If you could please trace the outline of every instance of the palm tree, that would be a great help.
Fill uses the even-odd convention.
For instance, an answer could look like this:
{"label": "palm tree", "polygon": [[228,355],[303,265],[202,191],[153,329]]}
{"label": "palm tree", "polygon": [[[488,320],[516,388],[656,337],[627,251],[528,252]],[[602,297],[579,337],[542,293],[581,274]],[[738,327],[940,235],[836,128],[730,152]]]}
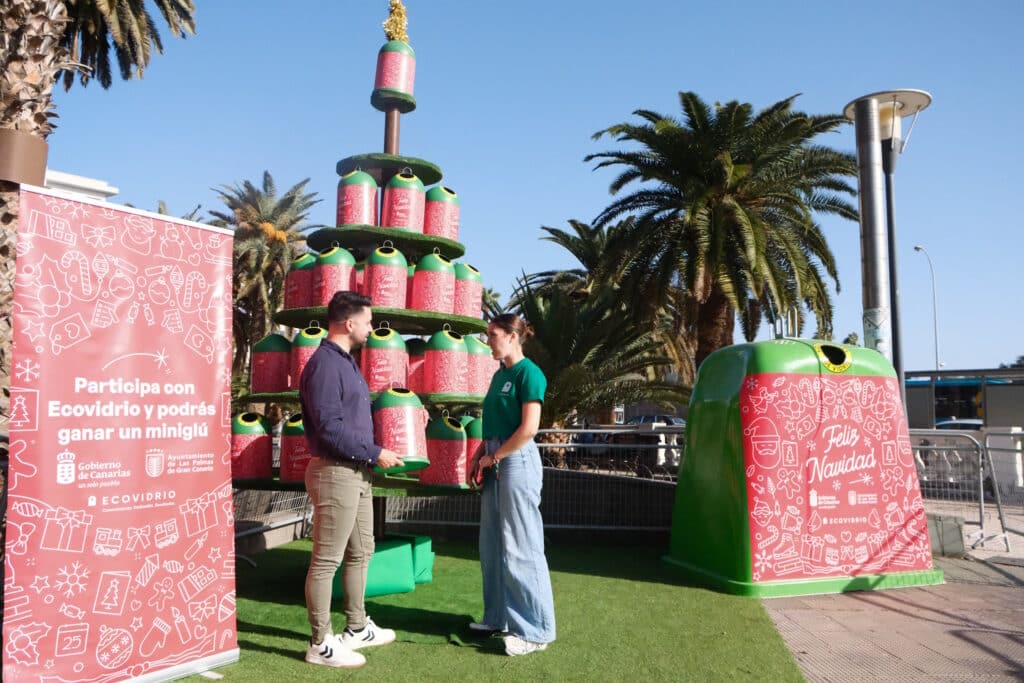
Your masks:
{"label": "palm tree", "polygon": [[482,293],[482,312],[484,321],[489,321],[505,312],[505,308],[500,302],[500,294],[494,289],[484,287]]}
{"label": "palm tree", "polygon": [[637,149],[616,150],[587,155],[586,161],[598,160],[595,168],[623,167],[609,188],[613,195],[635,182],[641,186],[608,205],[594,221],[598,227],[628,214],[635,220],[617,239],[634,249],[628,284],[657,310],[675,291],[685,333],[696,337],[695,362],[697,366],[710,352],[731,343],[736,314],[753,306],[775,315],[804,307],[816,317],[819,335],[831,336],[832,305],[825,274],[839,286],[834,258],[813,215],[818,211],[856,220],[856,208],[842,196],[857,194],[847,179],[856,175],[856,157],[811,142],[814,138],[847,123],[841,115],[808,115],[791,109],[796,96],[780,101],[755,114],[751,105],[734,101],[711,108],[694,93],[680,92],[683,121],[648,110],[634,111],[642,123],[620,123],[594,134],[595,140],[608,134],[620,142],[637,143]]}
{"label": "palm tree", "polygon": [[[114,51],[122,78],[141,77],[150,59],[152,48],[162,52],[160,35],[142,0],[126,2],[95,2],[80,0],[4,0],[0,5],[0,137],[0,154],[4,154],[3,147],[15,140],[22,149],[30,148],[38,152],[36,161],[9,177],[0,178],[0,389],[0,429],[6,435],[9,409],[11,322],[15,268],[15,248],[19,201],[19,183],[33,181],[40,185],[46,162],[46,139],[54,128],[53,86],[63,73],[64,87],[69,88],[77,71],[84,86],[91,76],[97,78],[105,89],[111,84],[110,50]],[[195,32],[193,0],[154,0],[174,36]],[[2,592],[5,517],[0,524],[0,596]],[[0,474],[0,488],[5,484]]]}
{"label": "palm tree", "polygon": [[320,201],[315,193],[305,193],[308,177],[279,196],[272,174],[265,170],[260,187],[247,180],[232,186],[223,186],[216,190],[229,212],[210,211],[214,224],[234,228],[233,313],[233,330],[235,345],[232,368],[237,376],[247,367],[252,345],[271,331],[271,314],[283,304],[284,279],[293,258],[297,255],[299,243],[305,240],[305,232],[317,226],[306,224],[310,209]]}
{"label": "palm tree", "polygon": [[553,289],[542,296],[522,280],[514,298],[520,302],[518,311],[529,321],[534,333],[527,341],[525,352],[541,368],[548,380],[548,388],[542,412],[543,426],[562,425],[571,413],[587,414],[605,410],[611,405],[648,400],[679,402],[687,400],[688,389],[680,385],[667,383],[654,378],[658,369],[669,366],[670,360],[661,354],[662,340],[647,328],[631,323],[621,315],[621,303],[610,287],[596,290],[583,300],[576,299],[568,291]]}

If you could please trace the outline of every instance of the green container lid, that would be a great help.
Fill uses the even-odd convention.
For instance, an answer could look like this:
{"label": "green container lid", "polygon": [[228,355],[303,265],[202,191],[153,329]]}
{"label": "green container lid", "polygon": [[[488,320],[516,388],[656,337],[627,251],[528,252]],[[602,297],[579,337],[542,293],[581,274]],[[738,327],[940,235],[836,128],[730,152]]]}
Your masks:
{"label": "green container lid", "polygon": [[457,194],[449,188],[442,186],[433,186],[426,194],[426,201],[439,201],[459,205],[459,200]]}
{"label": "green container lid", "polygon": [[237,415],[232,421],[232,434],[239,435],[262,435],[271,433],[269,423],[262,414],[254,412],[247,412]]}
{"label": "green container lid", "polygon": [[407,351],[410,357],[415,356],[422,356],[425,352],[427,346],[427,342],[421,338],[416,337],[405,340],[405,342]]}
{"label": "green container lid", "polygon": [[367,173],[360,170],[354,170],[341,176],[339,184],[344,185],[371,185],[375,190],[378,187],[376,182],[372,176]]}
{"label": "green container lid", "polygon": [[466,433],[460,421],[451,417],[445,417],[428,421],[426,429],[426,438],[438,440],[455,440],[464,441],[466,438]]}
{"label": "green container lid", "polygon": [[272,333],[258,341],[253,347],[253,350],[257,352],[289,352],[291,348],[291,342],[284,336],[276,333]]}
{"label": "green container lid", "polygon": [[380,265],[407,268],[408,264],[403,254],[398,250],[393,247],[379,247],[372,252],[369,258],[369,265]]}
{"label": "green container lid", "polygon": [[355,258],[348,250],[340,247],[335,246],[325,250],[319,254],[316,261],[318,265],[344,265],[355,266]]}
{"label": "green container lid", "polygon": [[304,435],[304,430],[301,413],[293,413],[287,420],[282,428],[282,436],[299,436]]}
{"label": "green container lid", "polygon": [[365,347],[375,349],[399,349],[406,350],[406,345],[402,336],[393,329],[386,327],[381,327],[372,331],[367,340]]}
{"label": "green container lid", "polygon": [[448,273],[454,275],[455,269],[451,261],[440,255],[435,253],[428,253],[420,258],[416,265],[416,269],[422,271]]}
{"label": "green container lid", "polygon": [[479,417],[475,417],[463,426],[469,439],[483,439],[483,420]]}
{"label": "green container lid", "polygon": [[411,173],[399,173],[392,177],[387,184],[387,188],[396,189],[411,189],[420,192],[424,192],[424,186],[421,180],[415,175]]}
{"label": "green container lid", "polygon": [[291,268],[293,270],[304,270],[313,268],[316,262],[316,258],[310,253],[304,253],[297,257],[292,261]]}
{"label": "green container lid", "polygon": [[485,355],[490,356],[492,352],[491,347],[482,341],[475,335],[467,335],[463,337],[468,353],[476,355]]}
{"label": "green container lid", "polygon": [[319,346],[322,339],[326,338],[327,334],[327,329],[318,327],[307,327],[297,333],[292,341],[292,347],[314,347]]}
{"label": "green container lid", "polygon": [[408,389],[400,388],[390,388],[379,395],[372,405],[374,411],[387,408],[402,407],[411,407],[422,408],[422,404],[417,395]]}
{"label": "green container lid", "polygon": [[446,351],[467,352],[466,344],[462,335],[447,330],[443,330],[433,334],[428,341],[426,349],[434,351]]}
{"label": "green container lid", "polygon": [[416,57],[414,51],[411,46],[403,41],[395,40],[391,40],[383,45],[380,49],[378,53],[391,52],[399,52],[407,54],[413,57]]}
{"label": "green container lid", "polygon": [[481,272],[471,265],[459,262],[454,264],[455,270],[455,276],[457,280],[472,281],[482,281]]}

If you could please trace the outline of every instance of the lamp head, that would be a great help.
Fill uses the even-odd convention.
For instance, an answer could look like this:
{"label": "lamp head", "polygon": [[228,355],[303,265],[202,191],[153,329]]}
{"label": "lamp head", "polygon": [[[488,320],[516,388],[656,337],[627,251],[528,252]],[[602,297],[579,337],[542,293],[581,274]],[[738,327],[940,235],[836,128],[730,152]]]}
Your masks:
{"label": "lamp head", "polygon": [[919,252],[924,251],[924,247],[921,245],[915,245],[914,248],[915,251]]}
{"label": "lamp head", "polygon": [[932,103],[932,96],[923,90],[902,89],[874,93],[860,97],[846,105],[844,109],[844,115],[852,121],[855,117],[855,106],[858,101],[869,99],[876,100],[878,104],[879,126],[879,136],[882,141],[902,138],[902,118],[908,116],[914,116]]}

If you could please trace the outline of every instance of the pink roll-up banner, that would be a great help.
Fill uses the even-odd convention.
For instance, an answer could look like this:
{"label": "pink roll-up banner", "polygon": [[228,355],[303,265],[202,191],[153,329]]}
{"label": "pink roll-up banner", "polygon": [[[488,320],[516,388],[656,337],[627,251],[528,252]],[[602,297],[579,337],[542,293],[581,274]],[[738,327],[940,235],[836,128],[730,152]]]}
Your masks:
{"label": "pink roll-up banner", "polygon": [[232,238],[227,230],[23,185],[20,200],[13,324],[9,473],[3,621],[3,677],[10,681],[71,682],[162,681],[237,661],[230,413]]}

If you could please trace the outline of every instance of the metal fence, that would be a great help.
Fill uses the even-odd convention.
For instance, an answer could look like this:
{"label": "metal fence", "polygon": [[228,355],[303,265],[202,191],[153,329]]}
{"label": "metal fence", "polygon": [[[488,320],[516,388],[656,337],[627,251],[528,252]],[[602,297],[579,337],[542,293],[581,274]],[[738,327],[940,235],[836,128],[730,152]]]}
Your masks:
{"label": "metal fence", "polygon": [[[631,428],[543,430],[537,438],[545,468],[541,510],[548,528],[666,530],[671,526],[675,481],[685,450],[685,428]],[[910,430],[910,442],[927,511],[961,517],[969,528],[977,524],[977,530],[968,532],[967,541],[974,549],[999,540],[1010,550],[1002,497],[1024,508],[1021,465],[1021,443],[1024,435],[1018,431],[963,432],[940,430]],[[387,522],[471,526],[479,523],[479,502],[475,496],[425,498],[389,498],[387,505]],[[1008,482],[1007,472],[1014,473],[1016,478]]]}
{"label": "metal fence", "polygon": [[980,432],[927,429],[913,429],[909,433],[922,495],[930,512],[960,516],[968,526],[977,524],[978,529],[966,536],[972,548],[984,547],[991,541],[1001,541],[1009,552],[1010,547],[1002,501],[1002,490],[1005,485],[999,482],[999,471],[993,465],[992,454],[983,441],[985,437]]}

